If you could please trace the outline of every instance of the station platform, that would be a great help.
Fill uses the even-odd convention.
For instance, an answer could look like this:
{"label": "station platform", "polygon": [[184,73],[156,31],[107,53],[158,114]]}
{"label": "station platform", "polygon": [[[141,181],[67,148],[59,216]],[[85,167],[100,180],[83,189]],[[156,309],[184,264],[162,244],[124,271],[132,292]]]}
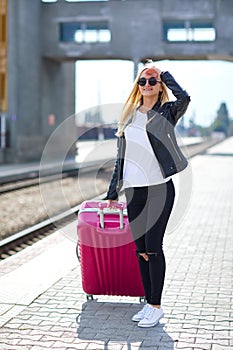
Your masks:
{"label": "station platform", "polygon": [[[90,169],[94,166],[106,165],[105,164],[111,161],[116,153],[116,139],[109,139],[111,140],[95,141],[85,141],[77,143],[77,156],[73,159],[68,159],[57,161],[52,161],[51,157],[46,158],[40,162],[32,162],[16,164],[0,164],[0,184],[9,181],[21,180],[27,178],[34,178],[40,175],[44,176],[48,176],[62,170],[73,170],[83,168]],[[202,137],[183,137],[177,139],[181,147],[185,145],[187,147],[204,142]]]}
{"label": "station platform", "polygon": [[[211,148],[204,154],[193,157],[190,161],[189,169],[183,178],[174,176],[174,182],[181,203],[176,218],[172,218],[164,240],[164,246],[167,268],[162,303],[165,315],[158,325],[152,328],[140,328],[131,319],[132,315],[141,308],[138,298],[126,297],[98,296],[92,301],[87,301],[86,296],[82,289],[80,267],[76,255],[76,221],[69,225],[16,254],[0,262],[0,350],[43,350],[47,349],[66,350],[80,349],[90,350],[170,350],[174,349],[197,350],[224,350],[233,349],[233,228],[233,139],[232,137]],[[187,186],[184,197],[179,191],[179,182],[182,178]]]}

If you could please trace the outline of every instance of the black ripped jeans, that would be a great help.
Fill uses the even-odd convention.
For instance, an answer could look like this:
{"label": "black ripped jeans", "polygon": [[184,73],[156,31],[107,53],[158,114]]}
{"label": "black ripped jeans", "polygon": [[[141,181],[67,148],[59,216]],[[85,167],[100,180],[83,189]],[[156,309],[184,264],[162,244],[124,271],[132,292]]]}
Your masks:
{"label": "black ripped jeans", "polygon": [[[162,184],[152,186],[127,188],[125,190],[129,222],[133,237],[136,245],[139,264],[146,299],[149,304],[160,305],[161,303],[161,298],[164,282],[166,265],[163,250],[163,239],[167,224],[174,204],[175,191],[172,179],[167,182]],[[138,253],[147,253],[149,260],[148,262]]]}

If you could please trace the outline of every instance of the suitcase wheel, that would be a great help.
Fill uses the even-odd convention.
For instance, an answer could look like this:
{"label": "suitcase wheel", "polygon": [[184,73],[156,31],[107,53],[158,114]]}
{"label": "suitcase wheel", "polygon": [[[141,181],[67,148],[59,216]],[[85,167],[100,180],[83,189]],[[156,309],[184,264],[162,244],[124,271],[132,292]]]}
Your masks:
{"label": "suitcase wheel", "polygon": [[91,294],[86,294],[86,298],[89,302],[89,300],[94,300],[93,295]]}

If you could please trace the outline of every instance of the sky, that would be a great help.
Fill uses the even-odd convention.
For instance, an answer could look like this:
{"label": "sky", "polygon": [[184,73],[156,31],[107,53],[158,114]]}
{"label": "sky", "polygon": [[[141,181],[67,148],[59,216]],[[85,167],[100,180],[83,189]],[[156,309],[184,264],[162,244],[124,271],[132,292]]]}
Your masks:
{"label": "sky", "polygon": [[[227,106],[230,118],[233,118],[233,91],[232,87],[233,77],[233,62],[221,61],[176,61],[165,60],[157,62],[157,66],[162,70],[168,70],[175,78],[180,85],[188,92],[191,97],[191,102],[184,117],[184,122],[187,127],[190,119],[194,119],[195,123],[204,126],[209,126],[216,117],[217,111],[222,103],[225,102]],[[112,60],[106,60],[92,61],[87,60],[83,61],[77,61],[76,66],[76,114],[98,105],[113,104],[123,104],[131,91],[134,77],[133,73],[134,67],[132,61]],[[171,93],[169,98],[173,99]]]}

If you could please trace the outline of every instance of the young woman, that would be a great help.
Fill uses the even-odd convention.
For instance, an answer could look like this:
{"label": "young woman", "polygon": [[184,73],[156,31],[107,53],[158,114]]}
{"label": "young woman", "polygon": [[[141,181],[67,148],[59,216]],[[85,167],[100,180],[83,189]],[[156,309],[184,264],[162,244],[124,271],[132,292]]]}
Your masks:
{"label": "young woman", "polygon": [[[165,259],[163,251],[163,239],[166,227],[173,207],[175,193],[171,176],[185,169],[188,163],[177,144],[174,128],[180,117],[184,115],[190,101],[190,98],[186,91],[181,88],[169,72],[161,72],[150,59],[138,74],[131,92],[124,106],[117,133],[118,139],[118,147],[117,158],[106,198],[109,206],[114,206],[113,201],[118,199],[118,195],[123,185],[126,198],[129,222],[137,250],[139,265],[147,302],[142,309],[132,317],[132,321],[137,321],[139,327],[154,327],[164,315],[161,306],[161,299],[165,275]],[[171,90],[177,100],[169,101],[167,87]]]}

